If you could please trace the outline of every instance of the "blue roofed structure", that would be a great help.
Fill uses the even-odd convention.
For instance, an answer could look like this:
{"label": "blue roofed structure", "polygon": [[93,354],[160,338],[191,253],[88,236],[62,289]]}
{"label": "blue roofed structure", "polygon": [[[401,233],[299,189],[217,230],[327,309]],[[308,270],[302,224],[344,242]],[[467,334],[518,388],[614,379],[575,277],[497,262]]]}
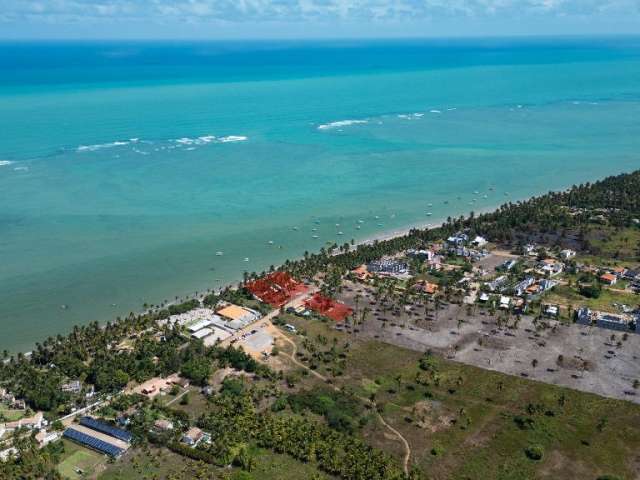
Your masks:
{"label": "blue roofed structure", "polygon": [[87,447],[110,456],[116,458],[123,454],[125,450],[108,442],[95,437],[89,434],[78,430],[72,426],[72,427],[67,428],[63,434],[63,437],[67,438]]}
{"label": "blue roofed structure", "polygon": [[132,434],[129,432],[112,426],[106,423],[97,420],[91,417],[85,416],[81,418],[79,423],[84,426],[103,433],[128,443],[130,443],[132,439]]}

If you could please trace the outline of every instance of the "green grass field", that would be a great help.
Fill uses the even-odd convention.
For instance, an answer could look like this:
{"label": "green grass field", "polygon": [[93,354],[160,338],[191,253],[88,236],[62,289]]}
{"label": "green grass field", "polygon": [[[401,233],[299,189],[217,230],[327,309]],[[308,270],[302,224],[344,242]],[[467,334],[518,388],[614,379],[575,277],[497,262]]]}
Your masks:
{"label": "green grass field", "polygon": [[[595,480],[601,475],[616,475],[622,479],[636,479],[640,473],[640,406],[629,402],[607,399],[594,395],[485,370],[435,357],[436,372],[432,377],[418,367],[422,353],[374,341],[364,340],[330,329],[328,324],[312,320],[296,320],[297,328],[306,330],[312,338],[321,335],[351,342],[343,375],[334,379],[336,386],[345,386],[360,396],[369,398],[373,394],[385,420],[401,433],[411,445],[411,463],[421,468],[429,479],[590,479]],[[371,415],[368,422],[359,433],[367,442],[392,454],[400,460],[404,451],[400,442]],[[542,458],[533,461],[526,452],[534,446],[542,449]],[[309,375],[298,388],[312,389],[319,381]],[[603,294],[603,302],[621,301],[620,296],[612,292]]]}
{"label": "green grass field", "polygon": [[[66,440],[63,440],[65,451],[63,459],[58,466],[58,471],[64,479],[69,479],[74,480],[78,479],[93,478],[103,467],[107,462],[107,457],[98,453],[75,444]],[[79,473],[80,469],[83,473]]]}
{"label": "green grass field", "polygon": [[25,416],[25,410],[15,410],[7,408],[5,405],[0,405],[0,418],[5,419],[2,421],[12,422],[20,419]]}
{"label": "green grass field", "polygon": [[617,290],[615,285],[612,290],[604,286],[598,298],[588,298],[580,294],[575,288],[564,285],[558,285],[544,296],[544,303],[556,303],[565,306],[571,305],[574,311],[583,306],[589,307],[590,309],[615,313],[620,311],[614,304],[625,304],[629,306],[635,306],[640,304],[640,295],[630,292],[622,292]]}

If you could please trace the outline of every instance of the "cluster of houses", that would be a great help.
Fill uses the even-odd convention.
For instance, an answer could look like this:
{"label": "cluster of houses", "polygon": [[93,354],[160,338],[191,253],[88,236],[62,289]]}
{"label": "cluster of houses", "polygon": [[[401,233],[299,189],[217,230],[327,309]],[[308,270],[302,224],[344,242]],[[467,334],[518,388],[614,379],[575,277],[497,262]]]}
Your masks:
{"label": "cluster of houses", "polygon": [[465,233],[461,232],[448,238],[447,239],[444,246],[446,251],[450,254],[461,257],[468,258],[477,261],[488,255],[488,251],[484,248],[489,242],[483,237],[478,235],[472,239]]}

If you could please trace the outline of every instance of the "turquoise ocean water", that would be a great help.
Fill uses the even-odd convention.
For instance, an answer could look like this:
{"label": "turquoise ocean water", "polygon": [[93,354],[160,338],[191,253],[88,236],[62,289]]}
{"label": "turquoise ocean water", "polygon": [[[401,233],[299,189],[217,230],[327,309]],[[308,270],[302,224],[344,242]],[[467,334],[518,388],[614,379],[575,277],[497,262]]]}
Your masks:
{"label": "turquoise ocean water", "polygon": [[411,225],[493,207],[509,199],[517,199],[640,167],[640,39],[577,39],[289,43],[0,43],[0,327],[0,349],[28,350],[35,341],[92,320],[105,321],[154,303],[240,279],[244,270],[260,270],[333,241],[359,240]]}

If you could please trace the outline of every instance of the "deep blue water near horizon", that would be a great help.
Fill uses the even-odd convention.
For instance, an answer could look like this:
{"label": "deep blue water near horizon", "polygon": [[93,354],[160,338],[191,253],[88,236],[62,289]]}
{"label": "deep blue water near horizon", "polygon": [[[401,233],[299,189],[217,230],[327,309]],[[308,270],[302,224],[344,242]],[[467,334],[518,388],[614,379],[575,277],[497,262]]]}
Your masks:
{"label": "deep blue water near horizon", "polygon": [[260,270],[333,241],[361,239],[405,226],[494,207],[501,203],[638,168],[640,139],[640,38],[601,38],[291,42],[104,42],[0,43],[0,326],[0,347],[18,351],[49,335],[67,331],[73,324],[109,320],[149,304],[240,279],[244,270]]}

